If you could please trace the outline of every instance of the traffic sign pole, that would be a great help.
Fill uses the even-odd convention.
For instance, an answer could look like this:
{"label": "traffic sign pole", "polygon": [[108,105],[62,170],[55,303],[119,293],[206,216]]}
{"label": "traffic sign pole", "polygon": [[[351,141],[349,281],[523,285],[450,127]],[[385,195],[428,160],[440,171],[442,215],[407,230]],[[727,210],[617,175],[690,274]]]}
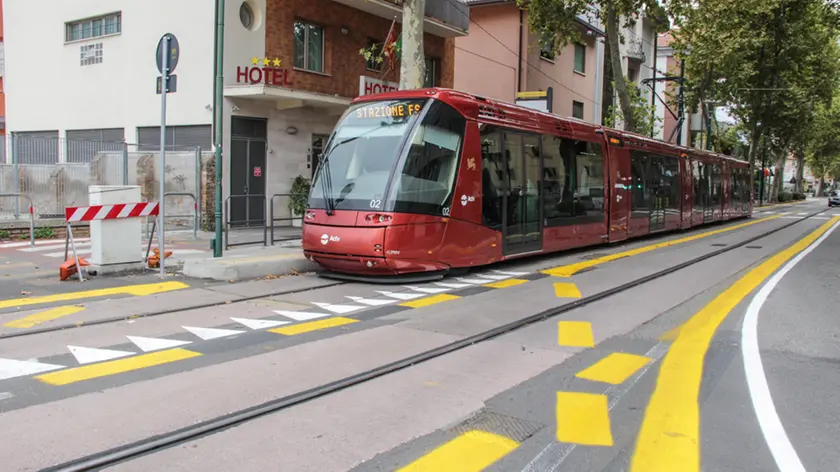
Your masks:
{"label": "traffic sign pole", "polygon": [[158,231],[160,276],[165,276],[165,237],[164,224],[165,202],[165,152],[166,120],[166,103],[168,92],[168,79],[170,71],[169,64],[169,59],[171,55],[170,48],[170,37],[168,34],[163,36],[161,42],[163,47],[159,47],[161,67],[161,109],[160,146],[160,167],[159,171],[160,179],[159,202],[160,202]]}

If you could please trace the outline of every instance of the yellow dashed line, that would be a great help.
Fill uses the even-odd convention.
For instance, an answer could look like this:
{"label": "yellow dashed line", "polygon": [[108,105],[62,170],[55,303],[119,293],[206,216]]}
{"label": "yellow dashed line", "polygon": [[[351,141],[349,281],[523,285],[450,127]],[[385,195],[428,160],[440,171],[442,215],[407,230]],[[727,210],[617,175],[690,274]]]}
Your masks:
{"label": "yellow dashed line", "polygon": [[136,356],[128,358],[115,360],[44,374],[34,377],[42,382],[53,385],[65,385],[81,381],[137,370],[153,366],[201,356],[200,353],[179,348],[175,348]]}
{"label": "yellow dashed line", "polygon": [[589,322],[571,321],[560,321],[558,324],[558,342],[561,346],[584,347],[594,347],[594,336]]}
{"label": "yellow dashed line", "polygon": [[443,302],[457,299],[462,297],[449,294],[440,294],[431,296],[405,302],[398,305],[401,306],[413,308],[419,308],[424,307]]}
{"label": "yellow dashed line", "polygon": [[523,284],[528,282],[528,280],[522,279],[508,279],[500,281],[486,284],[483,286],[494,288],[506,288]]}
{"label": "yellow dashed line", "polygon": [[84,307],[72,306],[63,306],[50,309],[8,322],[3,325],[4,327],[25,329],[33,327],[41,323],[54,320],[59,318],[77,313],[84,310]]}
{"label": "yellow dashed line", "polygon": [[440,446],[414,462],[398,470],[397,472],[478,472],[486,468],[518,447],[519,443],[503,436],[473,429]]}
{"label": "yellow dashed line", "polygon": [[557,267],[541,271],[542,273],[553,276],[564,277],[569,277],[584,269],[619,259],[633,256],[658,249],[672,246],[735,230],[773,219],[780,218],[780,214],[765,218],[751,221],[737,225],[673,240],[642,247],[572,264]]}
{"label": "yellow dashed line", "polygon": [[559,298],[581,298],[582,294],[574,283],[566,282],[554,282],[555,295]]}
{"label": "yellow dashed line", "polygon": [[647,357],[624,353],[612,353],[595,364],[584,370],[576,374],[578,378],[617,385],[622,383],[637,371],[652,360]]}
{"label": "yellow dashed line", "polygon": [[0,301],[0,308],[4,308],[24,306],[46,303],[75,300],[121,294],[140,296],[144,296],[164,292],[189,288],[189,285],[179,282],[164,282],[160,283],[133,285],[68,293],[6,300]]}
{"label": "yellow dashed line", "polygon": [[607,396],[602,394],[563,392],[557,392],[556,414],[557,420],[557,440],[566,443],[600,446],[613,446],[609,413]]}
{"label": "yellow dashed line", "polygon": [[358,320],[342,317],[334,317],[325,319],[298,324],[286,327],[269,329],[268,331],[273,333],[291,336],[318,330],[341,326],[353,323],[360,322]]}

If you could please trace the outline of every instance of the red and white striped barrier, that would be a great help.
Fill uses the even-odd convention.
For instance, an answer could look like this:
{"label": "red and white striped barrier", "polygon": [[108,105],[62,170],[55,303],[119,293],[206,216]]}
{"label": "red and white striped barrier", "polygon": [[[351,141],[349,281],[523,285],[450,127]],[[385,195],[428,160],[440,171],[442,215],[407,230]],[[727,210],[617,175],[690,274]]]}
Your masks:
{"label": "red and white striped barrier", "polygon": [[98,205],[86,207],[67,207],[65,210],[66,223],[84,221],[118,219],[151,216],[157,216],[159,213],[159,202],[145,202],[143,203],[131,203],[108,205]]}

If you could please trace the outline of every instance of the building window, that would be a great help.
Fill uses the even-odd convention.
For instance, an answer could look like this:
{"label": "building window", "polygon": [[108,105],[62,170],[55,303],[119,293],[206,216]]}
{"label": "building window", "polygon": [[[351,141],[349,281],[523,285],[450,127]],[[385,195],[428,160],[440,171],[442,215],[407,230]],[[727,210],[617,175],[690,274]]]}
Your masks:
{"label": "building window", "polygon": [[585,66],[586,46],[582,44],[574,44],[574,70],[582,74],[585,73]]}
{"label": "building window", "polygon": [[425,63],[425,68],[424,87],[429,88],[438,86],[437,79],[437,60],[433,58],[426,58]]}
{"label": "building window", "polygon": [[573,105],[572,114],[573,117],[579,119],[584,119],[584,106],[583,102],[573,101]]}
{"label": "building window", "polygon": [[552,32],[546,30],[541,34],[540,41],[540,57],[553,62],[555,58],[553,51],[555,36]]}
{"label": "building window", "polygon": [[323,28],[318,26],[297,21],[294,24],[294,67],[300,69],[316,72],[324,72],[324,59],[323,55],[324,47],[324,35]]}
{"label": "building window", "polygon": [[121,33],[121,12],[66,23],[65,26],[66,33],[65,34],[67,42],[76,41],[117,34]]}
{"label": "building window", "polygon": [[88,44],[80,46],[80,65],[83,66],[103,63],[103,43],[96,43],[94,44]]}
{"label": "building window", "polygon": [[377,59],[383,56],[383,49],[384,45],[377,41],[373,39],[367,39],[366,50],[370,51],[371,55],[366,61],[366,69],[373,71],[381,71],[382,67],[382,62]]}
{"label": "building window", "polygon": [[253,25],[253,11],[247,2],[243,2],[240,7],[239,14],[242,25],[247,29],[251,29]]}

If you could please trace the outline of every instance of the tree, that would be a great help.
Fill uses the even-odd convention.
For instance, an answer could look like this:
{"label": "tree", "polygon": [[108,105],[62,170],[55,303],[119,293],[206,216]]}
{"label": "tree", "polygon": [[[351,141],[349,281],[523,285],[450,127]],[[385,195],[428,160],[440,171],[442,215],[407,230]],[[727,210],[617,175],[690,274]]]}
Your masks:
{"label": "tree", "polygon": [[628,82],[627,93],[630,99],[632,115],[629,121],[625,116],[621,106],[617,107],[613,105],[610,107],[605,115],[605,125],[609,127],[615,127],[617,122],[627,123],[628,121],[634,124],[634,131],[647,136],[651,135],[656,125],[662,121],[655,113],[656,103],[649,104],[641,95],[640,89],[632,82]]}
{"label": "tree", "polygon": [[826,175],[831,175],[835,178],[840,176],[840,142],[837,138],[837,131],[840,127],[840,88],[838,88],[830,105],[822,103],[817,105],[814,120],[805,149],[806,160],[813,173],[818,179],[817,196],[821,196]]}
{"label": "tree", "polygon": [[709,99],[730,104],[734,115],[749,128],[749,163],[754,167],[762,137],[766,136],[772,154],[783,163],[789,149],[798,143],[808,131],[813,104],[827,101],[837,77],[839,63],[831,49],[836,49],[838,17],[836,7],[823,0],[708,0],[698,3],[691,0],[670,0],[669,10],[679,28],[675,33],[674,47],[686,62],[688,104],[699,103]]}
{"label": "tree", "polygon": [[425,0],[400,0],[396,2],[403,6],[401,32],[398,36],[396,30],[397,26],[395,21],[382,45],[375,43],[367,47],[360,49],[359,53],[366,61],[372,59],[377,63],[382,63],[386,56],[398,57],[400,61],[399,88],[402,90],[423,88],[426,71],[425,67],[424,36]]}
{"label": "tree", "polygon": [[665,30],[666,19],[662,8],[656,0],[516,0],[519,7],[528,10],[528,18],[530,30],[541,35],[547,33],[553,40],[549,45],[553,53],[571,43],[582,40],[581,29],[576,20],[576,16],[589,12],[592,5],[596,7],[600,13],[605,29],[611,67],[614,72],[614,84],[619,100],[619,107],[625,130],[638,132],[649,123],[638,121],[638,112],[634,107],[631,88],[635,85],[629,84],[622,72],[619,44],[623,42],[621,31],[621,25],[629,26],[635,21],[634,16],[643,11],[656,18],[661,30]]}

